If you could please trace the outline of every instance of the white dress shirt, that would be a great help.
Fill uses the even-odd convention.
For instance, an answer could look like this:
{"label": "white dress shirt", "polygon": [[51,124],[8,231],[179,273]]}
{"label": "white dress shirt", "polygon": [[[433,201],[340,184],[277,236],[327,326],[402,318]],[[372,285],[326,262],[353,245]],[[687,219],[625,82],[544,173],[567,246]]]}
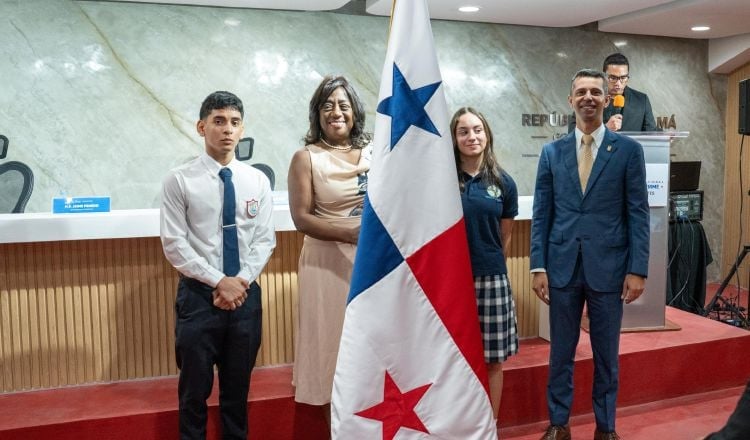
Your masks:
{"label": "white dress shirt", "polygon": [[[166,258],[180,273],[214,287],[225,275],[222,270],[223,233],[222,229],[223,183],[219,175],[222,165],[204,153],[197,158],[172,170],[163,183],[160,217],[160,235]],[[232,172],[232,181],[235,188],[236,206],[236,217],[240,262],[240,270],[237,276],[252,282],[258,277],[275,247],[275,233],[272,218],[273,210],[270,183],[262,172],[233,158],[227,166]]]}

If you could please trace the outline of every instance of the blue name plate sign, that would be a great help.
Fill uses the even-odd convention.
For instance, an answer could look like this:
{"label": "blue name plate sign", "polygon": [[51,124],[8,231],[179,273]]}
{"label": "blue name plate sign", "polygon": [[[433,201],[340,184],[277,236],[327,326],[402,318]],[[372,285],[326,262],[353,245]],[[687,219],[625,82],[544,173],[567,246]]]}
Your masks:
{"label": "blue name plate sign", "polygon": [[52,212],[56,214],[63,213],[78,213],[101,212],[110,212],[110,197],[61,197],[57,198],[53,198],[52,208]]}

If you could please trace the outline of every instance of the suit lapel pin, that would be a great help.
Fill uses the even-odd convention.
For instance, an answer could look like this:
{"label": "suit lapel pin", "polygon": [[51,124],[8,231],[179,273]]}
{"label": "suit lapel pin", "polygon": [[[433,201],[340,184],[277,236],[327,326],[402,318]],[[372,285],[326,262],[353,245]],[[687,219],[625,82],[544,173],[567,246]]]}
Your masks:
{"label": "suit lapel pin", "polygon": [[612,151],[612,147],[613,146],[609,145],[607,147],[607,152],[611,152]]}

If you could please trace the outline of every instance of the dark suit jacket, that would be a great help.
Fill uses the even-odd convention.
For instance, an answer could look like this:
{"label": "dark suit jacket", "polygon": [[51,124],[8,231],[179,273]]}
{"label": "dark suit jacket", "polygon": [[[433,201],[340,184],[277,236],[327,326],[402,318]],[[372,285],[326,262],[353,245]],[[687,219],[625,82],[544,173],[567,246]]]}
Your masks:
{"label": "dark suit jacket", "polygon": [[[644,93],[640,92],[627,86],[622,93],[625,100],[625,105],[622,109],[623,122],[620,131],[631,132],[654,131],[659,131],[656,125],[651,106],[648,96]],[[612,105],[612,99],[609,105],[604,111],[603,120],[606,123],[612,115],[616,113],[615,109]],[[569,133],[573,131],[575,127],[575,113],[569,120],[568,131]]]}
{"label": "dark suit jacket", "polygon": [[[657,129],[650,102],[647,95],[629,87],[626,87],[623,92],[623,96],[625,100],[625,105],[622,109],[623,123],[620,131],[630,132],[647,131],[656,131]],[[606,122],[615,112],[611,99],[609,106],[605,108],[603,120]]]}
{"label": "dark suit jacket", "polygon": [[593,290],[610,292],[621,291],[625,275],[629,273],[647,276],[649,248],[649,211],[643,150],[640,144],[628,137],[606,130],[595,160],[585,194],[581,191],[577,165],[575,133],[570,133],[565,137],[544,145],[539,162],[533,205],[530,268],[546,268],[550,287],[563,288],[571,280],[580,249],[586,281]]}

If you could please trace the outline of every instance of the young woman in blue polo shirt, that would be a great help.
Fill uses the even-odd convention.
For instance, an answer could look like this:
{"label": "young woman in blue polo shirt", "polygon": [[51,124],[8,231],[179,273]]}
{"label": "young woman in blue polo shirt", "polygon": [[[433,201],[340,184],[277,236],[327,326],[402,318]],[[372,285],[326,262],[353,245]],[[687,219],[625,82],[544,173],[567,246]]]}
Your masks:
{"label": "young woman in blue polo shirt", "polygon": [[477,299],[479,319],[483,336],[484,353],[489,375],[490,397],[495,417],[498,418],[503,382],[502,363],[510,356],[518,352],[518,338],[515,308],[505,260],[505,250],[509,247],[514,218],[518,213],[518,198],[516,183],[499,165],[493,151],[493,136],[485,117],[472,107],[463,107],[454,114],[451,123],[451,129],[454,151]]}

